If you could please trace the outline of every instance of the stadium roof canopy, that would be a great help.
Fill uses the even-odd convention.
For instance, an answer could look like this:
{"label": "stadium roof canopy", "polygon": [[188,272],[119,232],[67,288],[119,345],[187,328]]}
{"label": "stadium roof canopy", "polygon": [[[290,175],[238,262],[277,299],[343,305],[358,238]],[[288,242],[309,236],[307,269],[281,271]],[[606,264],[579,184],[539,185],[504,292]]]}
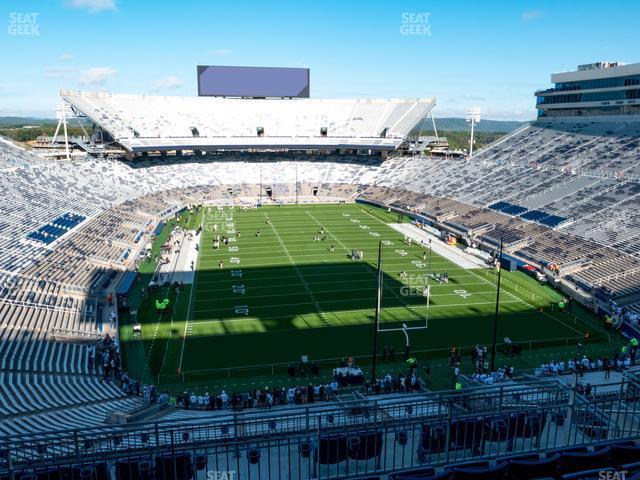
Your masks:
{"label": "stadium roof canopy", "polygon": [[87,117],[111,135],[115,141],[131,153],[156,151],[200,149],[210,151],[221,150],[276,149],[309,150],[366,149],[380,151],[396,150],[416,125],[427,116],[435,105],[435,98],[413,99],[249,99],[202,97],[150,96],[61,90],[59,95],[76,113]]}

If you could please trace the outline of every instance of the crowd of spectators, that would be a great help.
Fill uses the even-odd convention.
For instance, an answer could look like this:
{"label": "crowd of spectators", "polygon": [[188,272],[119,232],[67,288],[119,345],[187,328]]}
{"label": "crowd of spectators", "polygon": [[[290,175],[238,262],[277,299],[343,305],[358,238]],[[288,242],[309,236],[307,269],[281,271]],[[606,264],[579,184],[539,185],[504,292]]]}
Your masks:
{"label": "crowd of spectators", "polygon": [[338,391],[339,387],[335,381],[327,384],[310,384],[306,386],[276,387],[272,388],[268,387],[242,392],[235,392],[230,395],[223,389],[218,395],[207,392],[203,394],[190,393],[186,392],[176,396],[163,393],[158,401],[191,410],[220,410],[230,408],[236,410],[251,408],[263,409],[281,405],[294,405],[312,404],[319,401],[330,401]]}
{"label": "crowd of spectators", "polygon": [[[512,364],[507,364],[492,371],[489,363],[487,346],[476,344],[471,353],[471,360],[474,370],[471,376],[471,380],[478,384],[489,385],[513,379],[514,373],[514,368]],[[461,389],[461,381],[460,354],[453,349],[450,355],[450,360],[455,353],[456,362],[453,365],[455,388]]]}
{"label": "crowd of spectators", "polygon": [[545,377],[549,376],[562,375],[566,373],[582,376],[584,373],[596,371],[603,371],[605,380],[609,378],[612,371],[620,372],[629,368],[635,364],[638,347],[638,341],[634,337],[628,344],[623,346],[619,351],[614,352],[610,359],[607,355],[594,357],[583,354],[578,355],[566,361],[562,360],[554,360],[550,362],[545,362],[535,369],[535,373],[536,377]]}
{"label": "crowd of spectators", "polygon": [[158,394],[155,386],[143,384],[131,378],[120,367],[120,354],[117,340],[107,334],[90,347],[88,351],[90,371],[99,374],[103,382],[114,382],[127,394],[140,397],[148,403],[168,404],[186,409],[217,410],[228,408],[239,410],[247,408],[270,408],[274,406],[294,404],[299,405],[331,400],[338,391],[339,385],[335,380],[326,384],[309,384],[305,386],[277,387],[272,388],[268,387],[242,392],[235,392],[230,395],[224,390],[217,394],[199,394],[185,392],[174,396],[165,391]]}
{"label": "crowd of spectators", "polygon": [[384,377],[380,379],[377,379],[375,383],[367,382],[365,383],[364,390],[366,395],[376,395],[394,393],[410,393],[419,391],[422,385],[418,376],[416,368],[410,368],[409,372],[405,375],[404,373],[400,372],[395,375],[388,374]]}
{"label": "crowd of spectators", "polygon": [[126,394],[143,398],[147,403],[155,403],[159,398],[155,386],[143,384],[134,379],[131,379],[125,371],[121,369],[120,353],[118,340],[107,333],[93,345],[89,346],[88,353],[88,361],[89,371],[100,375],[101,381],[118,385]]}
{"label": "crowd of spectators", "polygon": [[[265,387],[249,391],[228,393],[224,390],[213,394],[208,393],[200,394],[184,392],[175,396],[165,391],[159,394],[155,386],[143,384],[129,377],[121,368],[118,341],[107,334],[89,349],[89,370],[100,375],[102,381],[117,383],[126,394],[140,397],[149,403],[167,404],[190,410],[220,410],[227,409],[268,408],[281,405],[300,405],[332,400],[340,388],[337,373],[331,383],[290,386]],[[621,371],[634,365],[638,348],[638,342],[635,338],[612,355],[611,360],[607,356],[594,358],[581,353],[567,361],[555,360],[541,364],[535,371],[537,378],[568,373],[580,375],[590,371],[605,371],[605,379],[609,377],[611,371]],[[395,393],[412,393],[420,390],[424,383],[419,377],[417,360],[411,357],[407,362],[409,369],[407,374],[400,372],[394,375],[388,374],[374,382],[364,381],[363,390],[366,395],[375,395]],[[514,374],[514,367],[508,364],[490,372],[486,346],[476,345],[471,354],[471,361],[474,371],[470,378],[476,383],[488,385],[512,379]],[[461,374],[462,353],[454,347],[449,354],[449,366],[453,372],[455,389],[462,389]],[[430,382],[431,372],[430,365],[423,366],[426,383]],[[590,388],[579,383],[579,387],[588,395]]]}
{"label": "crowd of spectators", "polygon": [[107,382],[114,381],[120,382],[122,374],[119,347],[118,340],[108,334],[101,338],[93,345],[89,346],[88,353],[88,361],[89,371],[98,373],[98,368],[101,375],[102,380]]}
{"label": "crowd of spectators", "polygon": [[504,367],[500,367],[495,371],[482,371],[473,373],[471,377],[475,382],[486,385],[490,385],[512,379],[514,374],[514,370],[513,366],[509,365],[505,365]]}
{"label": "crowd of spectators", "polygon": [[[336,374],[330,383],[325,383],[291,386],[265,387],[248,391],[228,393],[223,389],[218,393],[204,393],[185,392],[175,395],[165,391],[159,392],[154,385],[147,385],[129,377],[120,367],[120,355],[118,341],[107,334],[94,345],[89,347],[89,359],[90,371],[100,375],[102,381],[116,383],[126,394],[139,397],[148,403],[166,404],[189,410],[219,410],[230,409],[239,410],[251,408],[269,408],[281,405],[301,405],[332,400],[341,387]],[[409,393],[419,391],[422,385],[417,373],[418,365],[414,358],[407,361],[409,369],[408,373],[399,372],[395,375],[388,374],[372,383],[368,381],[363,383],[361,388],[366,395],[375,395],[393,393]],[[431,373],[428,363],[424,368],[425,377],[429,382]]]}

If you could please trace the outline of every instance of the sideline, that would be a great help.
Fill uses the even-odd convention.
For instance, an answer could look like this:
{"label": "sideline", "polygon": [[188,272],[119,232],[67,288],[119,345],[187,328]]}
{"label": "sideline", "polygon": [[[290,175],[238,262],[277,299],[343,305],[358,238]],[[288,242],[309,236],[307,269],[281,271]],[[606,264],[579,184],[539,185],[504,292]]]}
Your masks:
{"label": "sideline", "polygon": [[431,245],[432,251],[459,266],[465,269],[476,269],[481,268],[486,269],[490,267],[482,260],[466,253],[459,248],[445,244],[437,237],[411,224],[403,223],[388,223],[390,227],[415,241],[427,249],[429,240],[432,240]]}

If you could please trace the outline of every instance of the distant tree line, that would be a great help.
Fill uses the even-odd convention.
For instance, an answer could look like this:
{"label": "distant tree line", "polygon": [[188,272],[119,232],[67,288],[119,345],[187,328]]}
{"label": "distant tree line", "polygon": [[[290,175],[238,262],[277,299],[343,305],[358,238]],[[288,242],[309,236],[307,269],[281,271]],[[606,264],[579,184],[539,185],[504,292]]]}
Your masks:
{"label": "distant tree line", "polygon": [[[450,148],[468,150],[469,148],[470,132],[446,131],[438,131],[439,136],[447,138]],[[474,132],[474,137],[475,143],[474,150],[479,149],[502,137],[506,133],[498,132]],[[433,131],[425,134],[429,135],[433,135]]]}
{"label": "distant tree line", "polygon": [[[57,124],[45,124],[32,128],[23,128],[23,126],[4,126],[0,127],[0,135],[11,139],[18,142],[26,142],[35,141],[38,136],[44,135],[53,136],[56,129]],[[84,135],[84,133],[80,127],[67,125],[68,136],[77,136]],[[58,135],[63,133],[62,128]]]}

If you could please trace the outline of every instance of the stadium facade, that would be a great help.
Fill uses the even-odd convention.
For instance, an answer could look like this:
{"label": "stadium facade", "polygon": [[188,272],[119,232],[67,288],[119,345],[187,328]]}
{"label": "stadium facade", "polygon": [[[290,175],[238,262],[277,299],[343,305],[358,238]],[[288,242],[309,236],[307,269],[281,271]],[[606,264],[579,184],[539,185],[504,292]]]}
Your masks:
{"label": "stadium facade", "polygon": [[551,80],[555,87],[536,91],[538,114],[538,119],[544,119],[559,117],[591,117],[604,121],[611,120],[611,116],[619,116],[640,115],[640,63],[632,64],[602,61],[596,63],[580,65],[576,71],[552,74]]}

